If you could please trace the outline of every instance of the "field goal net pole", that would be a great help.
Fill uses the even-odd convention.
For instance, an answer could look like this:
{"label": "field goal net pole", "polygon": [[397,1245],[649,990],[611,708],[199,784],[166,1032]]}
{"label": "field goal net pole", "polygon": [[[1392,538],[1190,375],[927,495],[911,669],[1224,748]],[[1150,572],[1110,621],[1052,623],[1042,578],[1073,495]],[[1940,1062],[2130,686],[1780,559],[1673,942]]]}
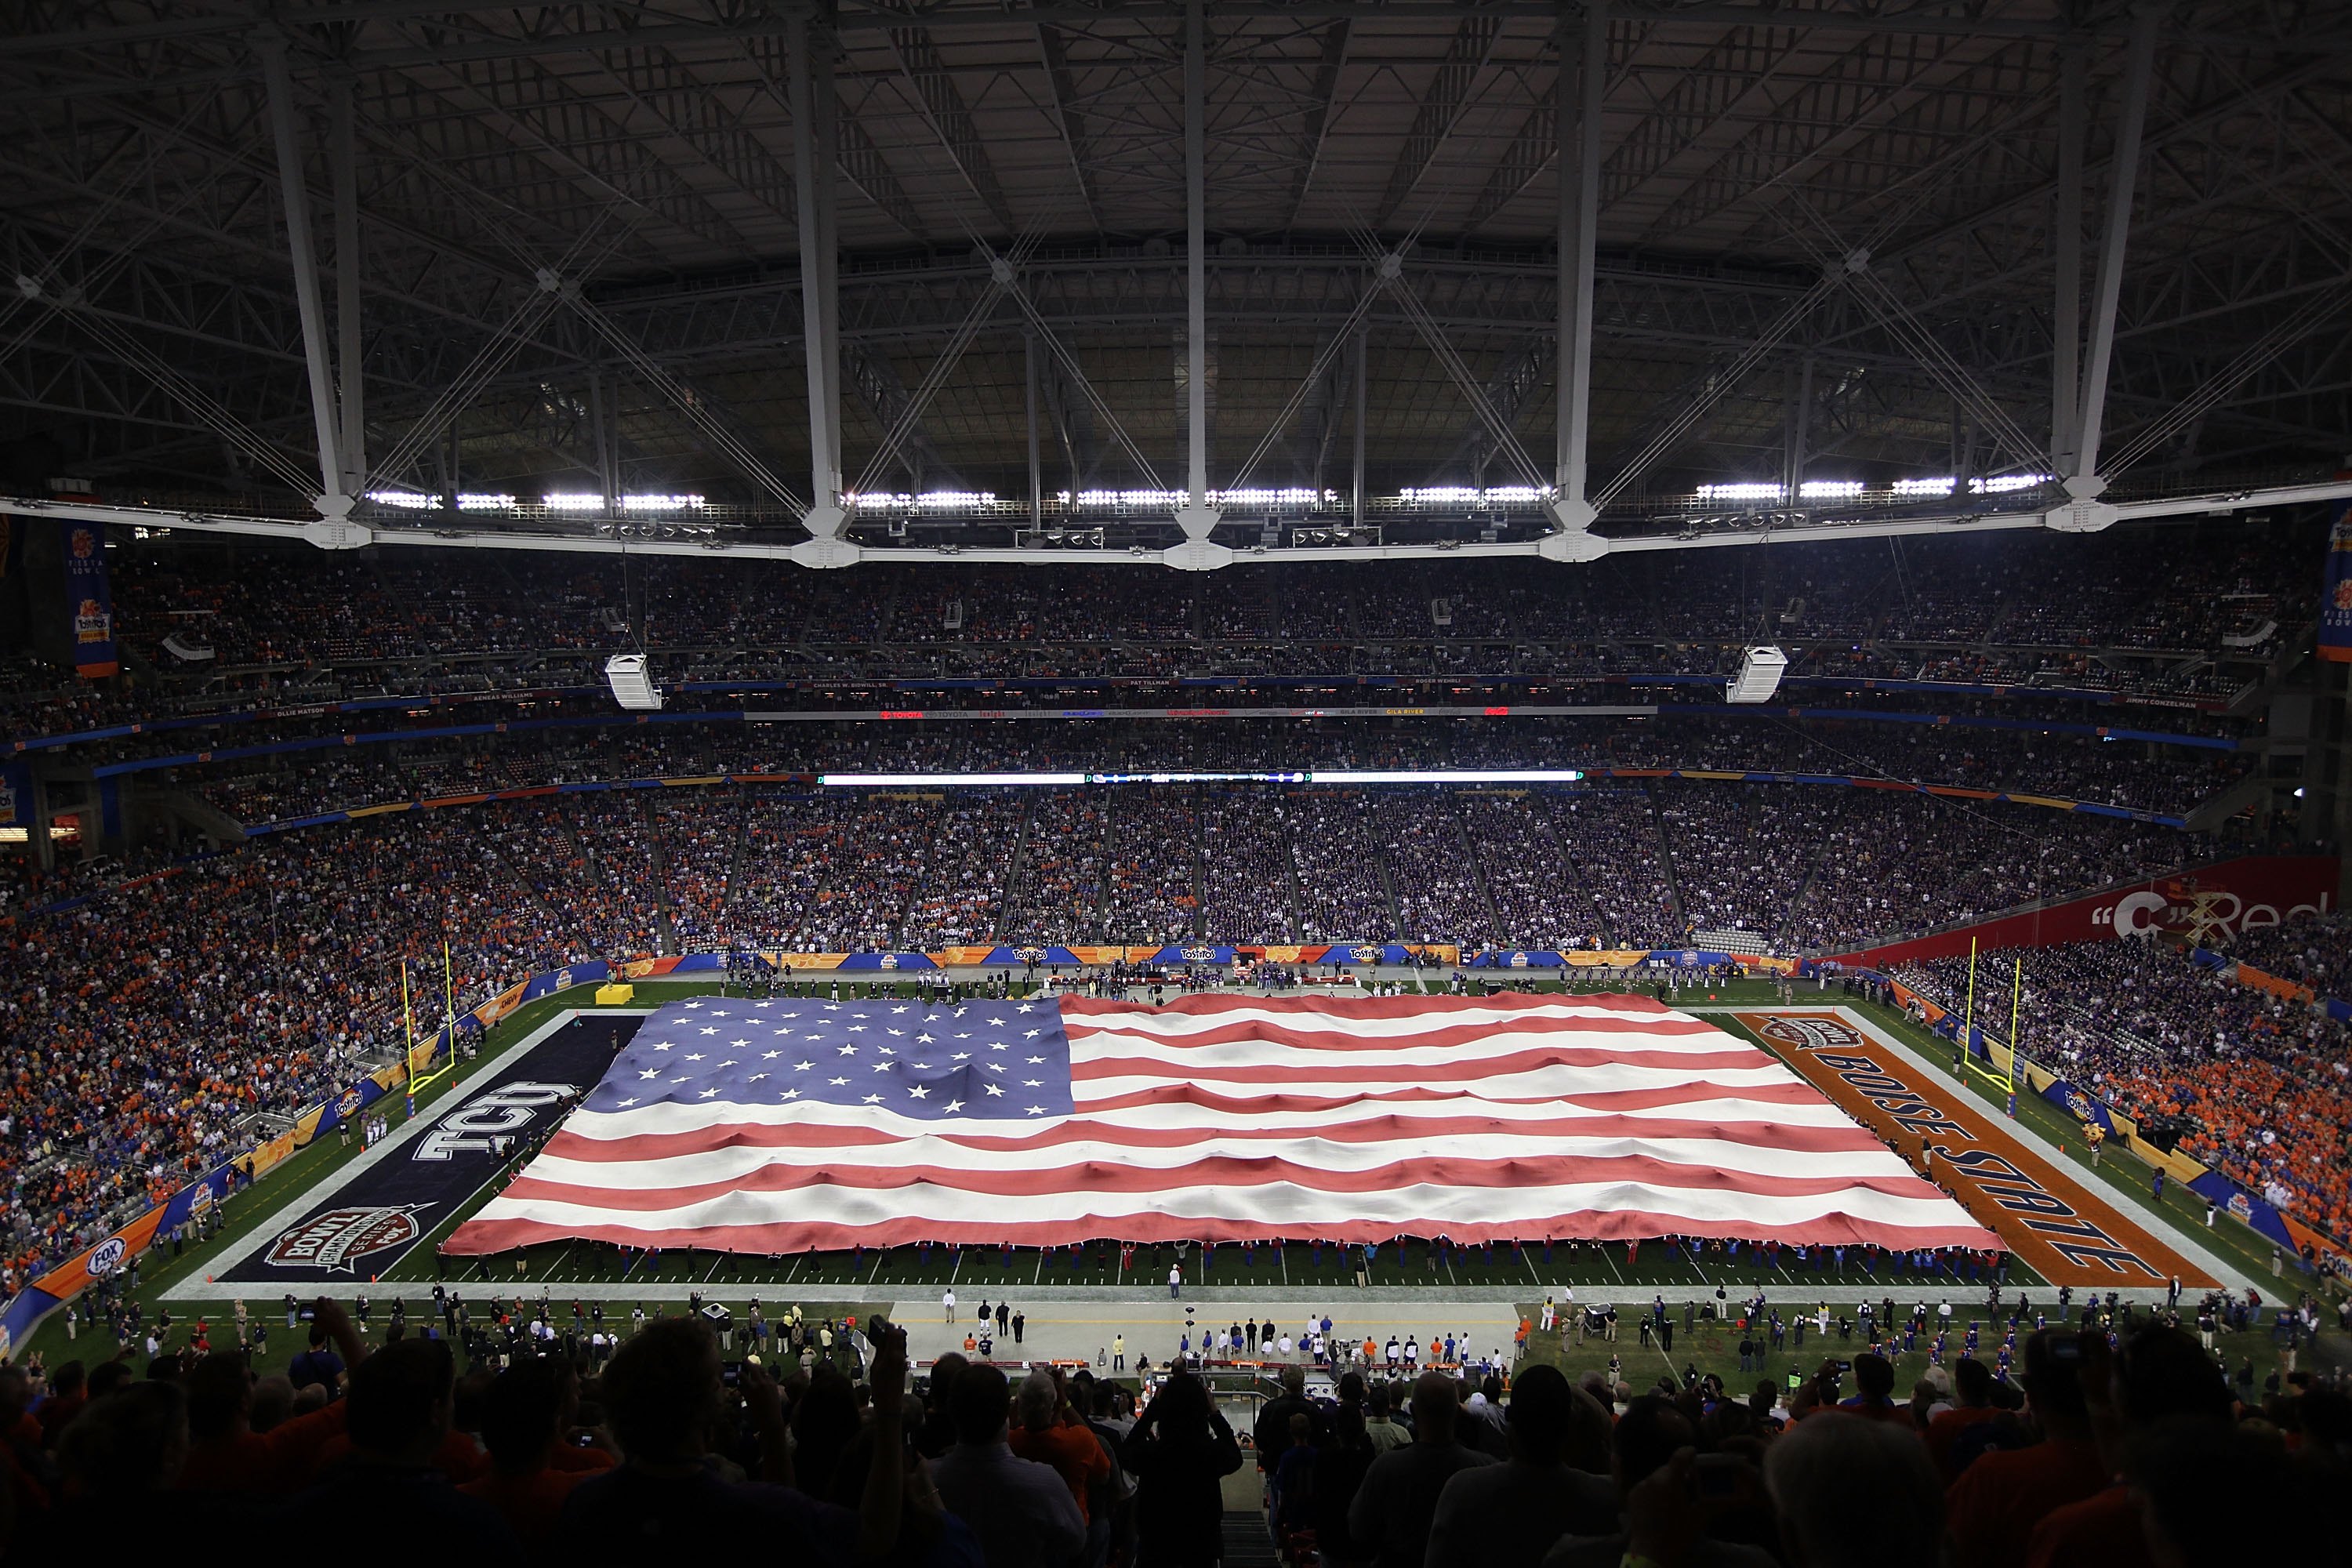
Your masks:
{"label": "field goal net pole", "polygon": [[[407,1094],[413,1114],[415,1095],[448,1074],[456,1063],[456,1028],[454,1008],[454,984],[448,944],[445,939],[445,1026],[441,1033],[422,1042],[423,1058],[419,1060],[420,1045],[415,1029],[407,959],[402,961],[404,1015],[407,1021],[408,1041],[406,1063],[408,1073]],[[431,1068],[435,1056],[446,1041],[447,1051],[437,1069],[427,1071],[420,1069]]]}
{"label": "field goal net pole", "polygon": [[[1964,1026],[1961,1058],[1969,1069],[2000,1089],[2007,1097],[2007,1113],[2014,1117],[2018,1074],[2018,1058],[2021,1044],[2022,952],[2014,958],[2011,992],[2012,1008],[2011,1026],[2007,1044],[2008,1058],[2005,1071],[1996,1071],[1990,1065],[1993,1044],[1990,1037],[1985,1037],[1985,1061],[1980,1063],[1970,1047],[1974,1032],[1972,1022]],[[1969,1018],[1973,1017],[1975,952],[1972,943],[1969,993],[1970,997]]]}

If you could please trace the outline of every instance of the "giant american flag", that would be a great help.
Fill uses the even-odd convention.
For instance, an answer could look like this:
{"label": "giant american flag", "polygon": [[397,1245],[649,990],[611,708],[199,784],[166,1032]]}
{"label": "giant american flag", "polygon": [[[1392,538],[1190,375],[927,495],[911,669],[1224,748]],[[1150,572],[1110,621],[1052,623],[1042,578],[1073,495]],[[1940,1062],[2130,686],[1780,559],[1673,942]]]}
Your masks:
{"label": "giant american flag", "polygon": [[562,1237],[765,1253],[940,1242],[1050,1246],[1088,1241],[1382,1240],[1407,1234],[1468,1241],[1712,1236],[1912,1247],[1998,1246],[1965,1211],[1780,1062],[1759,1047],[1643,997],[1504,994],[1487,998],[1192,995],[1160,1007],[1105,1000],[695,1000],[654,1012],[543,1151],[449,1243],[453,1252],[490,1252]]}

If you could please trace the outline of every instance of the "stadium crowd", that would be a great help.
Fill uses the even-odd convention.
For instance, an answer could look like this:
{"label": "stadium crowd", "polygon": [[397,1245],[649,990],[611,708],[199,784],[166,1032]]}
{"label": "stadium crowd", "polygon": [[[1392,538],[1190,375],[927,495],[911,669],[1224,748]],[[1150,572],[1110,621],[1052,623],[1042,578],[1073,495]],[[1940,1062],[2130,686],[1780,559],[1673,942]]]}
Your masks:
{"label": "stadium crowd", "polygon": [[1973,1356],[1898,1400],[1891,1363],[1872,1352],[1742,1393],[1690,1372],[1647,1389],[1536,1363],[1473,1378],[1433,1368],[1404,1379],[1349,1370],[1316,1394],[1294,1364],[1243,1438],[1201,1377],[1181,1368],[1139,1378],[949,1352],[910,1389],[904,1331],[877,1321],[845,1329],[863,1365],[764,1338],[740,1358],[697,1317],[641,1318],[626,1331],[563,1334],[542,1318],[525,1335],[452,1337],[394,1319],[380,1344],[324,1300],[289,1373],[257,1378],[236,1347],[40,1368],[0,1367],[0,1549],[29,1558],[73,1549],[100,1517],[169,1517],[176,1529],[226,1542],[260,1531],[336,1545],[342,1560],[392,1563],[424,1548],[497,1563],[590,1563],[717,1557],[753,1540],[795,1563],[987,1568],[1202,1568],[1231,1560],[1225,1479],[1252,1465],[1263,1489],[1262,1528],[1285,1561],[1336,1568],[1876,1568],[1880,1564],[2050,1568],[2211,1562],[2243,1543],[2250,1518],[2284,1562],[2336,1562],[2331,1509],[2352,1457],[2352,1400],[2305,1373],[2262,1396],[2236,1391],[2191,1333],[2155,1321],[2121,1332],[2043,1328],[2023,1343],[2020,1380],[1999,1379]]}
{"label": "stadium crowd", "polygon": [[240,823],[262,822],[342,807],[552,784],[732,773],[1042,770],[1065,771],[1274,770],[1355,766],[1680,769],[1865,777],[1972,790],[2013,791],[2171,816],[2185,815],[2244,774],[2254,753],[2016,729],[1966,729],[1894,720],[1667,713],[1649,718],[1487,718],[1476,723],[1375,731],[1336,724],[1309,732],[1267,721],[1003,723],[931,719],[927,729],[856,722],[781,736],[728,715],[668,724],[653,736],[617,722],[607,706],[584,700],[569,705],[570,727],[455,737],[389,720],[315,719],[236,727],[227,739],[303,750],[201,762],[189,731],[125,738],[69,749],[71,758],[147,764],[142,771],[200,791]]}
{"label": "stadium crowd", "polygon": [[222,664],[625,646],[629,607],[666,643],[692,646],[724,627],[737,643],[1115,644],[1217,637],[1246,640],[1374,638],[1473,641],[1578,635],[1616,642],[1670,630],[1685,637],[1742,639],[1763,619],[1824,638],[2075,647],[2204,648],[2309,606],[2319,532],[2306,524],[2166,529],[2159,554],[2142,530],[2095,540],[1917,541],[1885,557],[1829,546],[1787,548],[1763,567],[1700,552],[1664,562],[1609,560],[1586,572],[1541,579],[1511,563],[1433,563],[1408,575],[1336,564],[1222,573],[1202,587],[1105,573],[1039,573],[1021,566],[961,568],[950,580],[919,567],[865,566],[839,584],[802,574],[745,574],[726,562],[646,561],[639,603],[625,607],[615,574],[545,556],[520,564],[418,550],[332,562],[299,550],[168,540],[111,553],[117,604],[161,626],[169,611],[197,612]]}
{"label": "stadium crowd", "polygon": [[[2344,1157],[2352,1142],[2352,1029],[2313,1007],[2245,986],[2160,940],[2089,942],[2023,950],[2025,1056],[2136,1120],[2160,1118],[2179,1129],[2179,1150],[2314,1227],[2338,1237],[2352,1233],[2352,1167]],[[2014,952],[1995,951],[1980,955],[1976,980],[1976,1024],[1990,1034],[2007,1038]],[[1965,1010],[1969,963],[1959,957],[1901,965],[1895,975],[1945,1007]]]}

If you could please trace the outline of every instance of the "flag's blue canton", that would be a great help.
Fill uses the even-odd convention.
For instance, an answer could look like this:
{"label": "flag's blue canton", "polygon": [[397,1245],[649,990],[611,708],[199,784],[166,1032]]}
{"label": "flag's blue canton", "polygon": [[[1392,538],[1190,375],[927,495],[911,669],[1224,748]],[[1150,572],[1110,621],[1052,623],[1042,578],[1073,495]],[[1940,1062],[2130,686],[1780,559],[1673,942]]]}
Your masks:
{"label": "flag's blue canton", "polygon": [[1073,1112],[1069,1047],[1057,1003],[979,1000],[947,1007],[905,999],[829,1002],[811,997],[770,1000],[704,999],[667,1005],[647,1018],[585,1101],[586,1109],[608,1113],[659,1104],[773,1106],[813,1101],[852,1107],[870,1106],[925,1120],[986,1118],[1024,1121]]}

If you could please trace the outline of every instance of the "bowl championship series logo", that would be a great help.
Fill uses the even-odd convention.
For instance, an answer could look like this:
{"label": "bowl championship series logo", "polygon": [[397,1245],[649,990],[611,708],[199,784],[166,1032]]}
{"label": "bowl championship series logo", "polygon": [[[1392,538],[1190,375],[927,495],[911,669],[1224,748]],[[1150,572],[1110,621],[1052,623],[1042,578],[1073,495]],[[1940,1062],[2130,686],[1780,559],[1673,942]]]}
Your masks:
{"label": "bowl championship series logo", "polygon": [[303,1221],[278,1237],[266,1254],[266,1261],[278,1268],[315,1268],[330,1272],[353,1273],[359,1258],[415,1242],[422,1231],[415,1216],[426,1205],[341,1207],[331,1209]]}

